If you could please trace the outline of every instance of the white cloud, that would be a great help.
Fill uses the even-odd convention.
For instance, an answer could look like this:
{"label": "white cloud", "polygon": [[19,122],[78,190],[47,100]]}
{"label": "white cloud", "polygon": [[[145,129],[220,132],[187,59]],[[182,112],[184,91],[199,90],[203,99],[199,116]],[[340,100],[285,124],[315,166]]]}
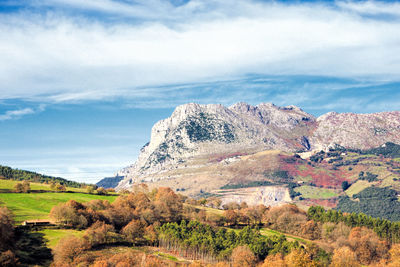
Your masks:
{"label": "white cloud", "polygon": [[34,110],[30,108],[26,108],[22,109],[16,110],[11,110],[4,113],[5,114],[0,115],[0,121],[13,119],[18,118],[25,115],[32,114],[34,113]]}
{"label": "white cloud", "polygon": [[[90,19],[57,12],[43,14],[20,13],[0,16],[0,99],[15,98],[36,99],[59,102],[127,96],[134,98],[145,96],[153,97],[163,93],[164,88],[156,85],[200,82],[238,77],[251,73],[274,75],[326,75],[340,77],[366,77],[374,79],[400,80],[400,20],[385,20],[362,17],[365,13],[390,11],[395,16],[399,5],[373,2],[362,3],[354,2],[338,2],[337,6],[318,4],[285,4],[274,2],[265,3],[245,0],[227,1],[210,1],[194,0],[185,5],[176,7],[163,1],[140,1],[135,4],[108,0],[74,1],[58,0],[32,2],[36,6],[49,5],[101,12],[128,17],[124,21],[104,22],[100,18]],[[131,23],[129,18],[137,18],[141,23]],[[160,91],[142,89],[147,87],[156,88]]]}
{"label": "white cloud", "polygon": [[357,13],[374,15],[381,14],[400,16],[400,3],[396,2],[369,1],[360,1],[356,2],[348,1],[339,1],[338,6],[344,9],[345,9],[356,12]]}

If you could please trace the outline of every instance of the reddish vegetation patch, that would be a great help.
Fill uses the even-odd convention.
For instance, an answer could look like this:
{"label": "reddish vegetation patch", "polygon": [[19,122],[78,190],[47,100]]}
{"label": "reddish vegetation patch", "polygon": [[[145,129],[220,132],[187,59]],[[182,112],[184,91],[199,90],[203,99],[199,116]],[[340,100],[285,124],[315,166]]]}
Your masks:
{"label": "reddish vegetation patch", "polygon": [[235,153],[223,154],[214,154],[209,157],[209,162],[211,163],[215,163],[220,162],[225,159],[234,157],[239,156],[243,156],[248,155],[248,153],[236,152]]}
{"label": "reddish vegetation patch", "polygon": [[308,207],[309,206],[318,206],[316,205],[323,206],[329,208],[333,208],[337,206],[337,203],[338,199],[336,198],[333,198],[329,199],[310,199],[306,201]]}
{"label": "reddish vegetation patch", "polygon": [[[320,164],[313,163],[315,167],[310,165],[306,164],[307,161],[297,158],[295,162],[291,162],[294,157],[280,155],[281,163],[281,169],[288,171],[289,174],[294,177],[300,176],[301,177],[305,177],[310,176],[312,179],[312,183],[317,186],[321,186],[327,188],[340,188],[342,183],[342,182],[346,180],[346,172],[339,169],[337,170],[331,170],[331,165],[324,163],[318,163]],[[300,165],[306,170],[299,170]]]}

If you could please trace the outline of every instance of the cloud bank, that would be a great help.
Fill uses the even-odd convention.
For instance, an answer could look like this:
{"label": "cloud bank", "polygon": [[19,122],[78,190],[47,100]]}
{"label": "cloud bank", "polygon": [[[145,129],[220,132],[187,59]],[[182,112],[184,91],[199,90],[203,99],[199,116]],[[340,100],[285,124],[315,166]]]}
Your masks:
{"label": "cloud bank", "polygon": [[177,5],[166,1],[134,1],[90,0],[85,1],[65,0],[48,1],[23,1],[25,7],[15,12],[0,13],[0,99],[21,99],[46,102],[66,102],[88,100],[98,100],[122,97],[137,99],[166,94],[164,85],[208,82],[242,78],[250,74],[269,75],[316,75],[385,82],[400,81],[400,4],[370,1],[364,2],[343,1],[327,4],[322,2],[310,4],[299,3],[291,4],[245,0],[226,1],[218,0],[209,1],[195,0]]}

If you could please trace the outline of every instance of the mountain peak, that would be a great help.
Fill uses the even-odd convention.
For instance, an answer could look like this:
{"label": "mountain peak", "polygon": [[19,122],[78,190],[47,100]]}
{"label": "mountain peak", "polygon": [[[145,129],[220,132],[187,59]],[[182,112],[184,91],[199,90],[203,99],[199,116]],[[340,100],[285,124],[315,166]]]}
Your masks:
{"label": "mountain peak", "polygon": [[117,175],[126,177],[117,188],[127,188],[131,182],[166,180],[162,173],[174,171],[175,175],[181,175],[179,170],[191,165],[206,164],[210,155],[240,155],[267,150],[296,151],[318,150],[327,148],[336,144],[346,147],[357,148],[366,148],[375,147],[389,141],[394,142],[400,140],[400,112],[393,112],[370,114],[340,114],[333,112],[322,115],[318,119],[293,105],[282,107],[277,106],[271,103],[262,103],[255,106],[243,102],[239,102],[229,107],[218,104],[204,104],[190,103],[178,106],[170,117],[156,123],[153,127],[149,144],[143,147],[136,163],[120,171]]}

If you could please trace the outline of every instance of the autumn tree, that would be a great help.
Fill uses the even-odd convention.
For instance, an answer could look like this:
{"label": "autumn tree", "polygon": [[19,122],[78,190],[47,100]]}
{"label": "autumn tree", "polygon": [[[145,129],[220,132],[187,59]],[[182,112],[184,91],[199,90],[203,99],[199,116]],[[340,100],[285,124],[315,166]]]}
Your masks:
{"label": "autumn tree", "polygon": [[287,266],[284,259],[283,255],[279,253],[275,254],[272,254],[267,256],[264,261],[261,267],[285,267]]}
{"label": "autumn tree", "polygon": [[154,204],[160,215],[160,220],[167,222],[180,221],[181,217],[182,217],[181,213],[183,205],[181,201],[179,196],[175,194],[171,188],[164,187],[160,187],[157,191]]}
{"label": "autumn tree", "polygon": [[257,259],[254,254],[250,249],[248,246],[237,246],[232,252],[231,259],[234,267],[248,267],[255,266],[257,261]]}
{"label": "autumn tree", "polygon": [[157,243],[158,239],[158,234],[154,225],[150,225],[146,227],[144,232],[144,236],[143,236],[147,241],[150,245],[155,245]]}
{"label": "autumn tree", "polygon": [[400,244],[394,244],[389,251],[390,257],[389,261],[387,266],[390,267],[395,267],[400,266]]}
{"label": "autumn tree", "polygon": [[342,248],[335,249],[332,257],[332,261],[330,265],[330,267],[357,267],[361,265],[357,262],[356,255],[349,247],[340,247]]}
{"label": "autumn tree", "polygon": [[317,265],[311,258],[310,254],[305,251],[306,250],[300,249],[294,249],[285,257],[285,261],[287,265],[287,267],[316,267]]}
{"label": "autumn tree", "polygon": [[230,202],[226,204],[225,204],[222,206],[224,210],[228,210],[229,209],[234,210],[238,210],[240,209],[240,205],[236,202]]}
{"label": "autumn tree", "polygon": [[214,226],[223,226],[225,222],[225,218],[222,216],[218,214],[212,213],[208,213],[210,214],[206,214],[206,222],[211,225]]}
{"label": "autumn tree", "polygon": [[222,200],[220,198],[214,197],[212,197],[208,199],[207,202],[208,205],[213,208],[218,208],[221,206]]}
{"label": "autumn tree", "polygon": [[99,187],[98,189],[97,187],[96,193],[97,191],[97,195],[107,195],[108,194],[107,189],[106,191],[103,187]]}
{"label": "autumn tree", "polygon": [[266,207],[263,205],[256,205],[258,206],[253,206],[246,209],[245,208],[245,213],[249,219],[252,224],[261,224],[264,212],[266,211]]}
{"label": "autumn tree", "polygon": [[65,264],[72,264],[72,261],[73,263],[75,257],[76,257],[89,248],[88,244],[83,240],[79,238],[72,235],[61,239],[53,250],[54,258],[53,266],[62,266]]}
{"label": "autumn tree", "polygon": [[56,184],[55,186],[55,190],[58,191],[62,192],[66,191],[66,186],[62,184]]}
{"label": "autumn tree", "polygon": [[26,193],[30,192],[31,188],[30,186],[30,182],[25,180],[25,181],[22,182],[23,190],[24,193]]}
{"label": "autumn tree", "polygon": [[234,210],[230,209],[224,211],[224,217],[226,218],[226,222],[230,225],[232,226],[237,224],[239,217],[238,213]]}
{"label": "autumn tree", "polygon": [[319,227],[317,223],[312,220],[311,220],[309,221],[308,221],[304,224],[301,227],[301,235],[305,237],[312,240],[319,239],[321,235],[321,232]]}
{"label": "autumn tree", "polygon": [[388,253],[388,245],[386,241],[380,240],[376,233],[373,231],[364,227],[356,227],[351,230],[348,240],[350,245],[352,249],[355,253],[358,261],[365,265],[378,261]]}
{"label": "autumn tree", "polygon": [[111,243],[116,241],[116,239],[115,230],[113,226],[105,223],[101,221],[96,221],[92,226],[87,229],[83,238],[90,246],[94,246],[102,244],[106,244]]}
{"label": "autumn tree", "polygon": [[95,189],[95,187],[90,185],[86,187],[86,189],[87,193],[92,194],[94,193]]}
{"label": "autumn tree", "polygon": [[277,207],[272,207],[269,211],[265,213],[264,219],[266,220],[270,227],[284,232],[295,234],[302,234],[302,226],[308,221],[306,213],[295,205],[293,204],[287,204]]}
{"label": "autumn tree", "polygon": [[23,187],[22,183],[18,183],[16,184],[15,184],[14,188],[14,192],[18,193],[22,193],[23,191]]}
{"label": "autumn tree", "polygon": [[132,242],[130,243],[135,243],[142,239],[143,238],[144,230],[145,228],[143,223],[139,220],[133,220],[123,228],[121,232],[123,234],[127,241]]}

